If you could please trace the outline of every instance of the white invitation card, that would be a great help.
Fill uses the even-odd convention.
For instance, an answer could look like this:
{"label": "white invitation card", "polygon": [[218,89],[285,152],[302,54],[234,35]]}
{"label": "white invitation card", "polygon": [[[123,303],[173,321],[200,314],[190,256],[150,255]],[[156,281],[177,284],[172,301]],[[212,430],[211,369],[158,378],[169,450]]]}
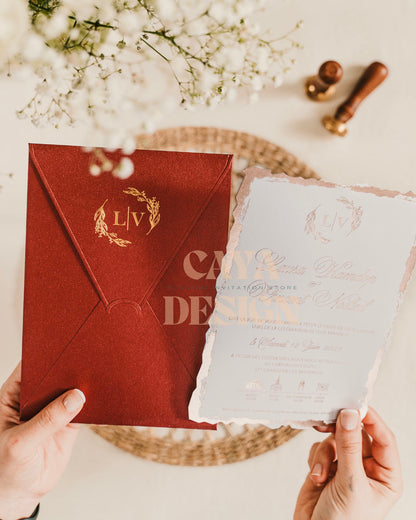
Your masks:
{"label": "white invitation card", "polygon": [[202,364],[189,406],[189,418],[196,422],[259,423],[274,428],[283,425],[302,427],[334,422],[341,408],[358,408],[364,416],[383,352],[387,346],[393,321],[416,260],[416,196],[411,193],[405,194],[363,186],[342,186],[320,181],[289,177],[284,174],[273,174],[261,168],[249,168],[238,193],[233,225],[218,279],[215,307],[210,318]]}

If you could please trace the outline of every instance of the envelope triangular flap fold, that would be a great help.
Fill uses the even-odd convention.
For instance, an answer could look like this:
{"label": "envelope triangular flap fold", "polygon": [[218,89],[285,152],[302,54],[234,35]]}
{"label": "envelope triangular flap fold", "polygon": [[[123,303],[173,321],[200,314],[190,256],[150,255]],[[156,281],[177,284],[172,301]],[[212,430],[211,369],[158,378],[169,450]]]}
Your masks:
{"label": "envelope triangular flap fold", "polygon": [[[134,174],[124,181],[106,172],[95,178],[88,172],[94,156],[80,147],[36,144],[31,144],[30,149],[30,160],[46,189],[103,302],[107,307],[121,301],[129,301],[141,306],[169,266],[231,167],[231,155],[165,151],[137,150],[130,156],[134,166]],[[120,157],[117,153],[107,154],[116,164]]]}

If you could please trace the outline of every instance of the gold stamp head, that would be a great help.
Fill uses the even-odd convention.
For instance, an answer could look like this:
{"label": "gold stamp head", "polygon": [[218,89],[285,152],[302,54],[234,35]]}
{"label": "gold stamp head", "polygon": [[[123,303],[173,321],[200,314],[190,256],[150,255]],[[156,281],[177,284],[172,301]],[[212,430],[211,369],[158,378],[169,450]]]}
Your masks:
{"label": "gold stamp head", "polygon": [[336,119],[335,117],[331,116],[324,116],[322,120],[322,123],[325,128],[330,132],[336,135],[343,137],[347,134],[347,129],[346,124]]}

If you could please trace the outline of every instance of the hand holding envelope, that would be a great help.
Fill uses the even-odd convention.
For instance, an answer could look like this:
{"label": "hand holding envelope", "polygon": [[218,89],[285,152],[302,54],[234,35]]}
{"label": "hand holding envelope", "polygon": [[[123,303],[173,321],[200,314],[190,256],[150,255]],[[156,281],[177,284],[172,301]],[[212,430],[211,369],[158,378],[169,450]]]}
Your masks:
{"label": "hand holding envelope", "polygon": [[[215,295],[215,277],[199,279],[188,276],[183,264],[195,251],[204,252],[200,257],[200,271],[206,273],[215,260],[215,252],[224,251],[227,238],[232,156],[227,155],[137,150],[132,156],[135,172],[128,180],[117,179],[109,174],[96,178],[88,174],[90,156],[79,147],[44,145],[30,145],[27,221],[21,405],[21,419],[26,420],[67,389],[80,388],[88,398],[76,422],[215,429],[212,425],[194,423],[188,419],[187,407],[201,361],[209,305]],[[166,321],[166,308],[176,312],[179,301],[181,314],[176,321]],[[191,323],[196,314],[199,319]]]}

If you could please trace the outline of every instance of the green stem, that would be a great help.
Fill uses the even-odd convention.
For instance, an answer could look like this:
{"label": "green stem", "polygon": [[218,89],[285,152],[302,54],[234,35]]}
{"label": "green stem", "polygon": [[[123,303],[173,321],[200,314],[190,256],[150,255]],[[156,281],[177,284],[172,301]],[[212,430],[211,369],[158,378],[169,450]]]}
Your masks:
{"label": "green stem", "polygon": [[152,45],[145,39],[142,37],[141,36],[140,41],[141,41],[147,45],[150,48],[157,54],[167,62],[170,63],[170,60],[157,49]]}
{"label": "green stem", "polygon": [[176,42],[174,37],[167,35],[164,30],[158,31],[153,31],[145,30],[144,33],[148,34],[152,34],[168,41],[183,55],[200,62],[205,66],[212,68],[216,68],[210,65],[208,61],[195,55],[191,53],[181,46]]}

